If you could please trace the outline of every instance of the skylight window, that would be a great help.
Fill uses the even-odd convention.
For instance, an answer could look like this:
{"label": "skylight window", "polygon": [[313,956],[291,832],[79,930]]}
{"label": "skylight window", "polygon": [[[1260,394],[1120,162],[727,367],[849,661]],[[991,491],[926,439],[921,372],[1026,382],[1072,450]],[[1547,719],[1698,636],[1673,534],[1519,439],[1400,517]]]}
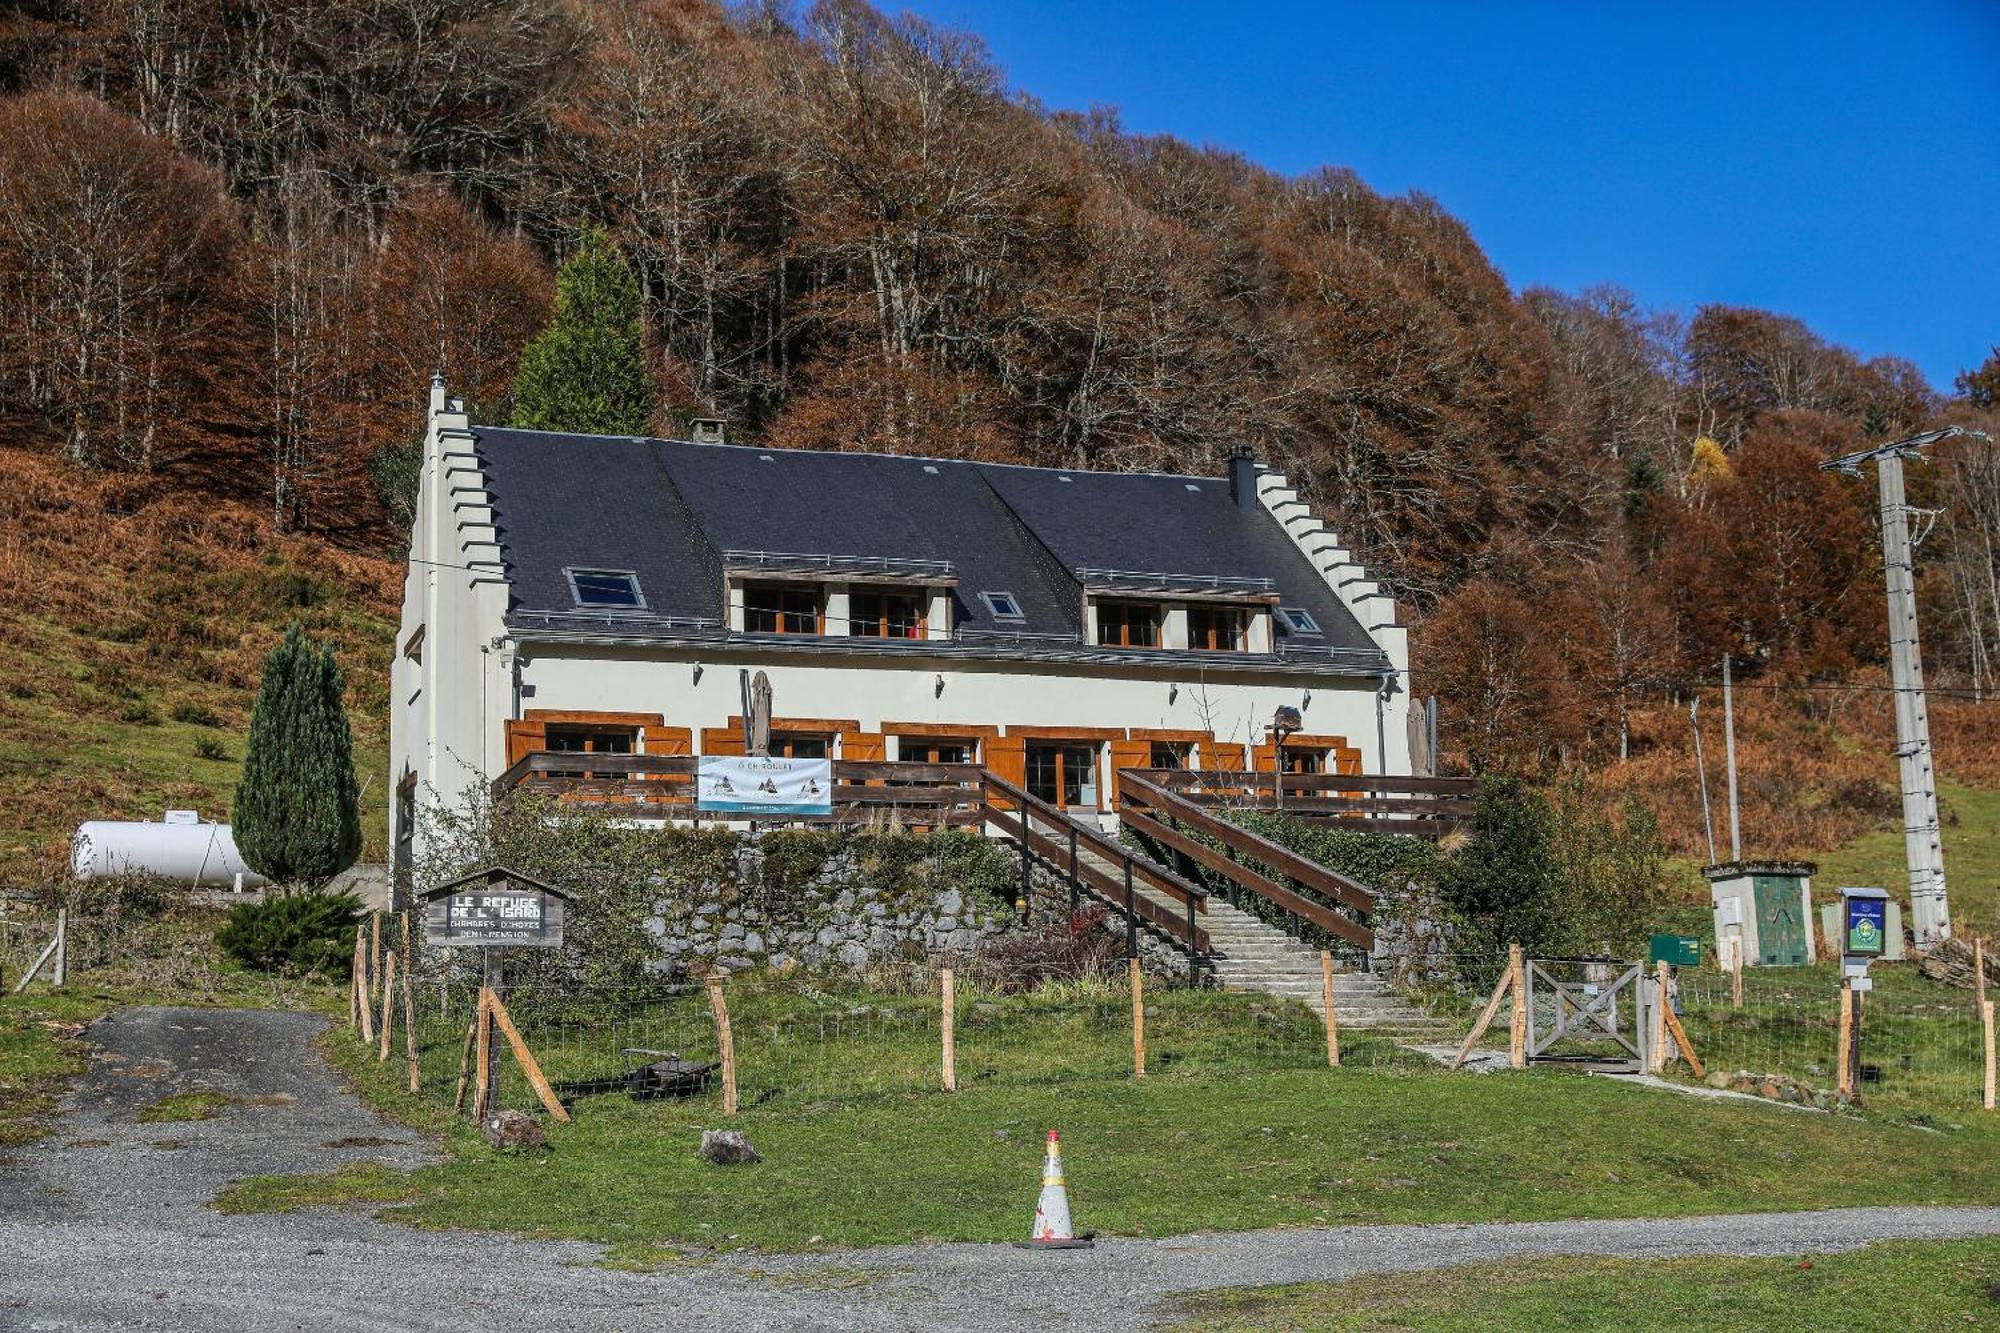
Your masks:
{"label": "skylight window", "polygon": [[979,596],[990,616],[996,621],[1019,622],[1025,621],[1025,615],[1017,598],[1010,592],[981,592]]}
{"label": "skylight window", "polygon": [[1281,621],[1290,632],[1307,635],[1319,635],[1322,631],[1313,616],[1303,608],[1291,607],[1280,607],[1277,613]]}
{"label": "skylight window", "polygon": [[566,574],[570,582],[575,603],[580,607],[603,608],[644,609],[645,603],[636,574],[625,571],[567,569]]}

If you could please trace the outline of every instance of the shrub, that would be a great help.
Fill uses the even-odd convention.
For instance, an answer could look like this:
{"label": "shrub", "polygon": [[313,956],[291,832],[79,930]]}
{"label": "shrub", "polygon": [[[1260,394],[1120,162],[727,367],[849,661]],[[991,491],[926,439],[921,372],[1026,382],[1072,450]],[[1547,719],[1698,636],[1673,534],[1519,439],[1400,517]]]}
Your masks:
{"label": "shrub", "polygon": [[1112,975],[1124,959],[1124,938],[1107,928],[1111,910],[1103,904],[1092,904],[1073,914],[1065,921],[1007,935],[986,944],[973,961],[972,975],[1002,994],[1026,992],[1050,982],[1097,979]]}
{"label": "shrub", "polygon": [[262,681],[252,712],[243,771],[232,808],[235,839],[245,862],[271,881],[321,883],[352,864],[360,852],[361,838],[349,723],[344,709],[342,679],[331,648],[313,645],[295,622],[265,660]]}
{"label": "shrub", "polygon": [[203,759],[215,761],[229,761],[230,755],[221,741],[213,737],[203,736],[197,738],[193,748],[196,756]]}
{"label": "shrub", "polygon": [[290,975],[317,974],[337,978],[347,977],[351,970],[353,931],[363,904],[350,893],[309,892],[271,897],[234,907],[217,936],[217,943],[228,956],[253,969]]}
{"label": "shrub", "polygon": [[174,721],[186,724],[208,727],[219,727],[222,719],[213,709],[201,703],[192,701],[183,701],[174,705],[170,712],[170,716]]}

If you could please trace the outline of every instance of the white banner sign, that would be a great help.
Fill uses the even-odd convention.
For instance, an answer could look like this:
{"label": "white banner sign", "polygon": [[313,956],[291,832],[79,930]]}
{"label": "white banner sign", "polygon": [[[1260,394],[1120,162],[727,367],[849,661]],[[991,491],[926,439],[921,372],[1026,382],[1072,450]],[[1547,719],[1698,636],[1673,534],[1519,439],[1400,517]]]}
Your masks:
{"label": "white banner sign", "polygon": [[832,777],[830,759],[798,759],[745,756],[703,756],[698,763],[697,804],[699,811],[737,813],[753,816],[827,815],[832,813]]}

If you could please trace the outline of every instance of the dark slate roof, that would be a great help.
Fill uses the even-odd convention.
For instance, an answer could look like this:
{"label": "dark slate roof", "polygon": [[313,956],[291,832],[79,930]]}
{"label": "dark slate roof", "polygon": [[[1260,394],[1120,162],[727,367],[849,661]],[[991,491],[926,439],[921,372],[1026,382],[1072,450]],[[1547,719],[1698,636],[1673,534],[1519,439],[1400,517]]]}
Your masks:
{"label": "dark slate roof", "polygon": [[[1308,609],[1325,632],[1322,638],[1280,636],[1281,651],[1332,656],[1348,667],[1374,668],[1380,651],[1272,516],[1236,506],[1223,479],[1058,470],[872,454],[820,452],[474,427],[475,447],[485,473],[511,590],[509,624],[541,630],[612,628],[621,635],[722,633],[724,552],[759,551],[948,562],[955,580],[960,649],[1005,646],[1014,652],[1063,641],[1074,651],[1081,631],[1082,569],[1268,580],[1284,605]],[[570,568],[629,570],[638,576],[646,605],[644,612],[577,611],[564,570]],[[978,592],[1012,592],[1027,617],[1024,623],[995,623]]]}

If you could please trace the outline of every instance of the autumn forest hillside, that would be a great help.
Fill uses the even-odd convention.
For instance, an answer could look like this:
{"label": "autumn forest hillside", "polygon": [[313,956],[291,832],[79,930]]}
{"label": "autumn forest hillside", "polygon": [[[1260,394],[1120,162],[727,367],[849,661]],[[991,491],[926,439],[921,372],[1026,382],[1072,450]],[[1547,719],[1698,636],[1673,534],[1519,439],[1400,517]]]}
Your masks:
{"label": "autumn forest hillside", "polygon": [[[1679,850],[1697,853],[1686,700],[1713,691],[1725,651],[1742,662],[1753,809],[1774,851],[1824,849],[1894,818],[1881,685],[1885,633],[1871,488],[1817,471],[1824,457],[1945,422],[1993,426],[2000,359],[1973,368],[1946,394],[1900,359],[1861,359],[1782,313],[1722,306],[1648,311],[1617,290],[1516,292],[1458,220],[1425,195],[1385,196],[1339,165],[1284,178],[1226,151],[1125,132],[1112,111],[1058,112],[1012,94],[976,38],[853,3],[717,5],[700,0],[248,0],[28,0],[0,20],[0,463],[17,493],[0,546],[7,652],[57,635],[83,711],[110,709],[124,658],[167,660],[148,708],[229,716],[242,705],[244,663],[300,608],[347,638],[353,701],[372,706],[424,385],[436,368],[488,418],[505,418],[521,346],[549,320],[553,271],[589,225],[608,232],[641,280],[658,431],[717,414],[737,439],[1105,468],[1211,470],[1239,442],[1288,472],[1394,589],[1418,628],[1415,690],[1441,696],[1446,746],[1464,765],[1537,771],[1577,764],[1656,803]],[[1923,548],[1921,582],[1944,768],[1967,784],[2000,780],[1989,704],[2000,641],[2000,463],[1955,440],[1913,476],[1916,503],[1943,510]],[[68,715],[33,681],[34,699],[0,695],[0,776],[15,790],[46,762]],[[109,551],[116,594],[40,595]],[[26,846],[86,806],[150,807],[141,795],[59,800]],[[290,573],[314,582],[305,608],[287,605]],[[93,534],[149,533],[137,547]]]}

